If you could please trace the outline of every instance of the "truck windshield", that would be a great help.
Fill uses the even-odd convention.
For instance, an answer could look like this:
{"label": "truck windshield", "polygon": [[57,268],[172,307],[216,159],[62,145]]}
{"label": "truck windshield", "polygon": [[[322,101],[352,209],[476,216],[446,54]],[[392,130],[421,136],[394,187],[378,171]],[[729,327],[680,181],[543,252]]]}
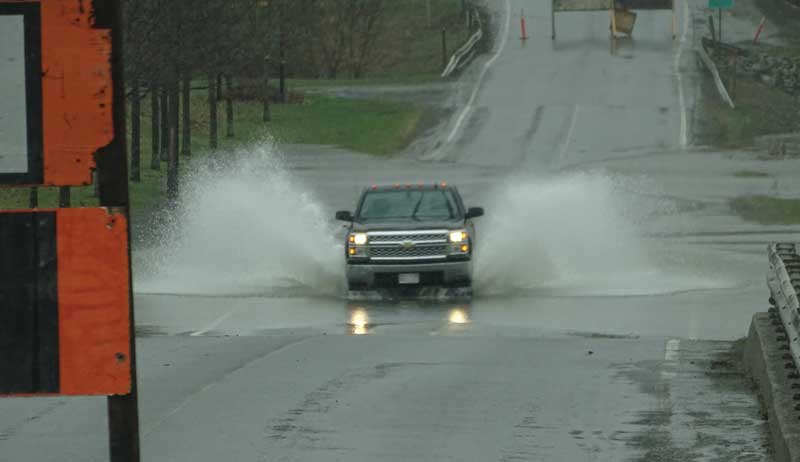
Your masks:
{"label": "truck windshield", "polygon": [[455,219],[461,215],[452,191],[446,190],[399,190],[397,191],[376,191],[368,192],[362,202],[358,218],[362,220],[395,219],[413,218],[420,219]]}

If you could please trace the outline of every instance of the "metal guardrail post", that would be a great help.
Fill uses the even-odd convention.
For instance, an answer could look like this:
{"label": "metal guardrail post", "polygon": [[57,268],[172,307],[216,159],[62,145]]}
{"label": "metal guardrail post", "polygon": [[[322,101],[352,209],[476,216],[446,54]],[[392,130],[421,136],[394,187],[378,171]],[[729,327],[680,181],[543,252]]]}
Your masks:
{"label": "metal guardrail post", "polygon": [[476,10],[473,15],[479,29],[470,37],[466,43],[453,54],[441,75],[442,79],[448,77],[456,70],[462,67],[474,53],[474,47],[483,37],[483,27],[479,12]]}
{"label": "metal guardrail post", "polygon": [[723,83],[716,65],[708,54],[703,46],[696,49],[702,61],[709,70],[714,80],[718,92],[723,100],[733,109],[735,109],[735,105]]}

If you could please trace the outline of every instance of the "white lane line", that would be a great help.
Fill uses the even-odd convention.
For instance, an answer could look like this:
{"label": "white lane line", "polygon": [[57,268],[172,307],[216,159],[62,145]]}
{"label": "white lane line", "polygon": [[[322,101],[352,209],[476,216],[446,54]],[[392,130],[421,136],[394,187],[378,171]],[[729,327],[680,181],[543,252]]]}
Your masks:
{"label": "white lane line", "polygon": [[572,137],[575,129],[579,111],[579,106],[574,104],[570,125],[564,143],[560,152],[559,156],[562,160],[566,153],[571,143]]}
{"label": "white lane line", "polygon": [[488,71],[502,53],[508,40],[508,34],[510,29],[511,15],[511,9],[510,0],[506,0],[506,20],[502,37],[498,50],[492,58],[485,63],[477,83],[465,108],[463,109],[447,139],[448,144],[454,140],[461,128],[467,116],[472,109],[485,77]]}
{"label": "white lane line", "polygon": [[664,356],[665,361],[676,361],[679,359],[680,341],[679,339],[671,339],[667,341],[665,351],[665,358]]}
{"label": "white lane line", "polygon": [[689,0],[682,1],[683,17],[683,28],[679,42],[679,46],[674,61],[674,68],[677,78],[679,104],[681,115],[680,126],[679,143],[681,148],[684,149],[688,146],[688,118],[683,87],[683,79],[680,70],[680,63],[683,51],[685,45],[688,28],[688,24],[690,20],[689,9]]}
{"label": "white lane line", "polygon": [[189,335],[194,337],[203,335],[212,330],[216,328],[220,325],[233,314],[233,310],[221,316],[208,325],[202,329],[192,333]]}

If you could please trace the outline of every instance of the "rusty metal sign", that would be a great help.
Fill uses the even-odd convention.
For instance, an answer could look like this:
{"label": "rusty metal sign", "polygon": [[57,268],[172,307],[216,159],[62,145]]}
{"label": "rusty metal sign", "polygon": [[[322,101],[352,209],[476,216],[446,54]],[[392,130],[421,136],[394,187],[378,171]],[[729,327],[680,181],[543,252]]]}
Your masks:
{"label": "rusty metal sign", "polygon": [[0,212],[0,277],[0,395],[123,395],[131,391],[128,249],[127,222],[124,214],[102,208],[84,209],[28,210]]}
{"label": "rusty metal sign", "polygon": [[26,1],[0,2],[0,59],[0,71],[4,84],[0,92],[0,185],[78,186],[90,184],[95,163],[94,155],[113,140],[112,105],[111,38],[109,29],[96,27],[97,16],[91,2],[60,0],[51,0],[44,2]]}
{"label": "rusty metal sign", "polygon": [[43,180],[42,159],[42,131],[40,17],[39,5],[31,3],[16,3],[14,4],[0,4],[0,84],[0,183],[39,183]]}
{"label": "rusty metal sign", "polygon": [[0,177],[0,187],[90,185],[96,175],[99,203],[105,208],[0,211],[0,396],[83,395],[108,395],[109,456],[112,462],[139,462],[139,427],[128,224],[127,220],[129,200],[125,134],[125,87],[123,82],[121,0],[0,0]]}

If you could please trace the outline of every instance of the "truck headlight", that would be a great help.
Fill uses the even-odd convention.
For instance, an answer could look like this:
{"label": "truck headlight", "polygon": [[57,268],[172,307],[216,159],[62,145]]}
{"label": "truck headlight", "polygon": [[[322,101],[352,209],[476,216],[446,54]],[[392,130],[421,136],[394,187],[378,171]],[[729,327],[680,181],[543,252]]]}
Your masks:
{"label": "truck headlight", "polygon": [[365,233],[352,233],[349,237],[349,241],[351,244],[358,245],[365,245],[367,242],[367,234]]}
{"label": "truck headlight", "polygon": [[460,243],[466,241],[468,238],[468,233],[464,230],[460,230],[456,231],[451,231],[449,235],[449,241],[452,243]]}

